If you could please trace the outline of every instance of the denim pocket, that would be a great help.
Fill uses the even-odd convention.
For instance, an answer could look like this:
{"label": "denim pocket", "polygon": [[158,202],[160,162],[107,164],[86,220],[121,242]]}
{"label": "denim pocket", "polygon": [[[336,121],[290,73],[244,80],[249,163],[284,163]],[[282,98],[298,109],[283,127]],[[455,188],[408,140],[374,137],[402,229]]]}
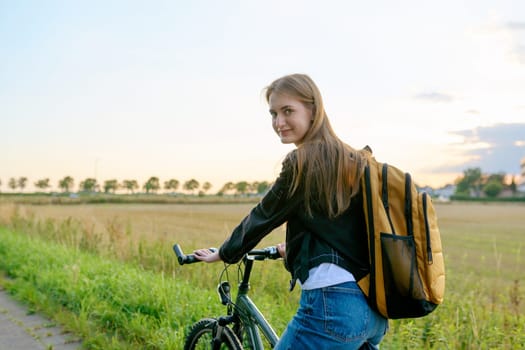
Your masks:
{"label": "denim pocket", "polygon": [[[368,305],[364,296],[355,283],[346,283],[341,285],[323,288],[324,317],[325,331],[332,336],[342,342],[347,342],[366,337],[366,334],[370,316],[370,310]],[[350,285],[354,287],[346,287]]]}

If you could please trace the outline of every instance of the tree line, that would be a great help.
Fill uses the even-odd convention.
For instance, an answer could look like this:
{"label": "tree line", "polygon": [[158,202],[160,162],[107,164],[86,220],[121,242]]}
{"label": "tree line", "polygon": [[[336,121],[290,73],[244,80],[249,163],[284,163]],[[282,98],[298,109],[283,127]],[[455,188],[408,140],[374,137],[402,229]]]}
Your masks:
{"label": "tree line", "polygon": [[[162,189],[168,192],[175,192],[180,189],[192,194],[206,195],[211,189],[213,185],[208,181],[201,183],[193,178],[182,183],[176,179],[169,179],[162,183],[158,177],[152,176],[141,187],[136,179],[127,179],[120,182],[115,179],[106,180],[100,183],[94,178],[87,178],[79,182],[78,192],[94,192],[115,193],[119,190],[124,190],[131,194],[135,194],[140,188],[148,194],[156,193]],[[513,176],[509,185],[507,180],[508,176],[504,172],[488,174],[482,172],[480,167],[465,169],[462,175],[455,182],[456,186],[455,195],[465,197],[479,197],[483,195],[494,198],[499,196],[505,190],[509,190],[515,195],[517,191],[517,185]],[[268,181],[254,182],[241,181],[239,182],[226,182],[216,193],[217,195],[232,194],[236,195],[259,194],[265,193],[271,185]],[[13,191],[19,189],[23,192],[29,182],[27,177],[9,178],[7,185]],[[75,181],[71,176],[66,176],[58,181],[58,188],[65,193],[73,192]],[[51,186],[49,177],[34,181],[34,186],[43,191],[47,191]],[[0,178],[0,187],[2,182]]]}
{"label": "tree line", "polygon": [[[148,194],[155,193],[162,189],[168,192],[176,192],[179,188],[192,194],[206,195],[212,187],[212,184],[208,181],[201,183],[195,179],[191,179],[182,183],[176,179],[170,179],[163,182],[163,185],[158,177],[152,176],[142,185],[142,190]],[[114,194],[119,190],[125,190],[130,194],[135,194],[141,187],[136,179],[127,179],[120,182],[115,179],[106,180],[100,183],[94,178],[87,178],[79,182],[78,189],[79,192],[101,192]],[[256,194],[262,194],[266,192],[270,186],[268,181],[254,182],[241,181],[239,182],[228,182],[222,186],[216,194],[218,195],[231,194],[239,195]],[[23,192],[29,182],[27,177],[9,178],[7,185],[10,189],[14,191],[19,188]],[[60,190],[65,193],[69,193],[73,192],[75,181],[71,176],[66,176],[59,180],[57,185]],[[49,178],[43,178],[34,182],[34,186],[44,192],[52,187]],[[0,179],[0,187],[3,182]]]}
{"label": "tree line", "polygon": [[509,185],[507,180],[508,176],[504,172],[488,174],[482,172],[481,168],[477,167],[475,168],[469,168],[463,171],[463,176],[456,180],[456,186],[455,195],[466,197],[480,197],[484,194],[488,197],[493,198],[497,197],[506,189],[510,190],[514,196],[517,192],[517,185],[514,177],[513,176]]}

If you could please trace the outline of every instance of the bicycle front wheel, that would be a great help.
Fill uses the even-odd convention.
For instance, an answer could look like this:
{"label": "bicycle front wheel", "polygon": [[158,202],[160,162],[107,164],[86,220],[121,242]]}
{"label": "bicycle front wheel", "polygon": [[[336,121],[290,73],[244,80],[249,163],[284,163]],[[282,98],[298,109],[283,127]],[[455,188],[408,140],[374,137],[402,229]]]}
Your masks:
{"label": "bicycle front wheel", "polygon": [[185,341],[184,350],[224,349],[233,350],[242,350],[243,348],[233,331],[228,327],[223,327],[220,339],[220,344],[214,344],[214,339],[216,335],[218,325],[216,319],[206,318],[199,321],[192,326]]}

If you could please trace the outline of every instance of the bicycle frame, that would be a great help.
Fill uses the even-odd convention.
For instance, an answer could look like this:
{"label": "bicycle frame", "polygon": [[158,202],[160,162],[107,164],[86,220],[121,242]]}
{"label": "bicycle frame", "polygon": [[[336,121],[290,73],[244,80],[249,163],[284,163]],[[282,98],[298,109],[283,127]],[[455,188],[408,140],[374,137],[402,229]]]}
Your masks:
{"label": "bicycle frame", "polygon": [[247,294],[250,287],[249,284],[249,280],[254,260],[257,258],[253,256],[248,256],[244,258],[245,268],[243,279],[240,283],[235,303],[234,316],[238,316],[245,330],[245,334],[249,337],[249,343],[252,344],[254,350],[257,349],[263,350],[264,348],[262,339],[259,330],[260,329],[272,348],[277,344],[279,338],[274,330]]}
{"label": "bicycle frame", "polygon": [[[253,266],[255,260],[276,259],[281,258],[276,247],[268,247],[261,250],[253,250],[244,256],[242,263],[244,264],[244,273],[238,287],[237,295],[234,302],[232,301],[229,290],[229,282],[226,281],[219,284],[218,291],[221,298],[221,303],[227,307],[228,311],[226,316],[219,317],[215,319],[218,325],[213,341],[221,342],[223,327],[227,327],[233,324],[233,329],[237,336],[248,342],[253,350],[264,350],[263,338],[261,336],[261,332],[273,349],[277,343],[279,338],[274,330],[248,295],[250,287],[249,281]],[[176,244],[172,247],[181,265],[199,262],[194,255],[185,255],[179,245]],[[227,283],[225,284],[223,290],[223,283]],[[212,250],[216,248],[209,248]]]}

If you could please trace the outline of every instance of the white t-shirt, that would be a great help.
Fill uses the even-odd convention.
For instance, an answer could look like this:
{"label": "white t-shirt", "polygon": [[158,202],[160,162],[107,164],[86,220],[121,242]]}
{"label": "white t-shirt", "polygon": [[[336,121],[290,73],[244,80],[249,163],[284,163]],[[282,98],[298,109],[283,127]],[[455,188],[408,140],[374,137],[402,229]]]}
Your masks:
{"label": "white t-shirt", "polygon": [[351,282],[355,281],[353,274],[335,264],[329,263],[321,263],[320,265],[309,270],[309,276],[306,281],[302,285],[299,280],[302,290],[309,290],[321,288],[330,286],[346,282]]}

